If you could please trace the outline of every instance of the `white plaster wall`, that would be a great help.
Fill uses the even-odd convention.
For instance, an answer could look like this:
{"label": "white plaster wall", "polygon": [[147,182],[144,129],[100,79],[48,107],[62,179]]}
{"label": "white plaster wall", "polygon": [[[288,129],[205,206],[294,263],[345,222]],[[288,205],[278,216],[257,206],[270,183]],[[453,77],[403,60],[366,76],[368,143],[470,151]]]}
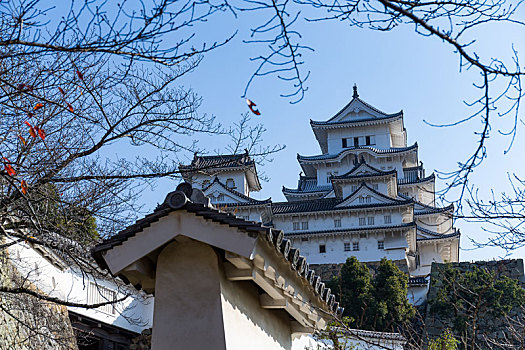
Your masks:
{"label": "white plaster wall", "polygon": [[[9,247],[9,253],[12,261],[23,276],[27,276],[28,280],[47,294],[70,302],[88,304],[88,286],[90,281],[96,281],[90,276],[84,276],[74,268],[68,267],[63,271],[45,259],[27,244],[22,242]],[[115,305],[116,313],[112,314],[106,313],[97,309],[90,309],[69,307],[70,310],[105,323],[140,333],[143,329],[151,327],[153,311],[153,298],[139,293]],[[135,292],[135,289],[117,285],[111,281],[98,279],[96,283],[101,286],[117,291],[117,298],[123,297],[125,292]]]}
{"label": "white plaster wall", "polygon": [[[339,129],[327,130],[327,135],[328,153],[333,154],[340,153],[343,149],[341,140],[344,138],[352,138],[352,140],[349,140],[349,145],[353,145],[353,136],[354,137],[362,137],[374,135],[375,137],[375,147],[380,148],[391,148],[390,133],[388,125],[382,125],[355,127],[344,129]],[[364,145],[364,140],[361,144]]]}
{"label": "white plaster wall", "polygon": [[426,286],[416,286],[408,287],[407,296],[408,299],[410,303],[416,306],[422,305],[427,299],[428,285],[424,285]]}
{"label": "white plaster wall", "polygon": [[420,226],[434,232],[441,233],[452,233],[453,223],[452,218],[445,214],[432,214],[434,215],[417,216],[415,217],[417,221],[418,226]]}
{"label": "white plaster wall", "polygon": [[[305,241],[301,238],[293,238],[292,245],[300,250],[301,255],[305,256],[310,264],[343,263],[351,256],[355,256],[359,260],[365,262],[379,261],[384,257],[393,260],[401,260],[406,258],[405,248],[391,249],[378,249],[377,244],[378,240],[385,240],[384,236],[380,235],[370,235],[368,238],[364,235],[321,237],[308,238],[308,241]],[[344,243],[349,242],[352,250],[352,242],[359,242],[360,251],[344,251]],[[326,245],[326,253],[319,253],[319,245]]]}
{"label": "white plaster wall", "polygon": [[202,185],[205,180],[208,180],[210,184],[216,176],[225,185],[228,178],[232,178],[235,182],[235,186],[234,190],[243,194],[248,195],[249,193],[247,189],[247,182],[246,177],[244,171],[238,171],[224,172],[220,172],[213,176],[202,174],[197,174],[193,175],[192,179],[192,183],[198,188],[202,188]]}
{"label": "white plaster wall", "polygon": [[221,281],[221,293],[223,317],[225,332],[226,345],[228,350],[244,350],[248,348],[251,350],[271,350],[290,349],[292,345],[289,316],[283,310],[276,310],[264,309],[260,307],[259,298],[259,292],[255,286],[250,282],[231,282],[225,279],[223,274]]}
{"label": "white plaster wall", "polygon": [[[343,229],[368,228],[376,226],[380,226],[397,225],[402,224],[402,214],[394,209],[382,209],[376,210],[372,209],[368,211],[358,212],[357,211],[349,212],[342,211],[338,212],[335,211],[329,214],[317,215],[306,214],[294,216],[274,216],[273,221],[275,227],[282,230],[286,233],[305,233],[309,231],[314,231],[338,229]],[[293,222],[303,222],[308,220],[308,230],[293,230]],[[391,215],[391,224],[385,224],[384,215]],[[366,218],[366,225],[359,225],[359,218]],[[341,219],[341,227],[335,227],[334,220]],[[368,217],[374,217],[374,225],[368,225]]]}
{"label": "white plaster wall", "polygon": [[434,262],[442,263],[443,259],[439,252],[439,244],[430,243],[428,244],[418,244],[418,248],[420,256],[420,266],[412,273],[415,275],[425,275],[430,274],[431,270],[431,264]]}
{"label": "white plaster wall", "polygon": [[[382,349],[403,350],[403,342],[401,341],[384,340],[368,338],[361,336],[361,339],[353,338],[352,337],[340,338],[340,346],[344,346],[345,349],[352,350],[371,350]],[[293,341],[292,350],[332,350],[333,346],[332,342],[328,340],[317,340],[310,336],[301,336]]]}

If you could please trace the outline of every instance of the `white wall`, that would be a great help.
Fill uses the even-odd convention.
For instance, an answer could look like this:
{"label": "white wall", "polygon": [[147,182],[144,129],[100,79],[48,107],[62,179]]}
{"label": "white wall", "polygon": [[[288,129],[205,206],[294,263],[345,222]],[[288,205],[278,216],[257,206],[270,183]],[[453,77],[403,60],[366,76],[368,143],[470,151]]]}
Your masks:
{"label": "white wall", "polygon": [[348,142],[348,146],[353,146],[353,137],[360,137],[361,145],[364,145],[364,137],[374,135],[375,137],[375,143],[374,147],[381,148],[391,148],[390,130],[386,124],[380,125],[356,127],[342,129],[337,129],[327,130],[328,154],[336,154],[342,151],[342,138],[351,138]]}
{"label": "white wall", "polygon": [[[26,243],[22,242],[9,247],[10,261],[14,263],[20,273],[41,290],[47,294],[70,302],[88,304],[88,291],[90,282],[96,281],[90,276],[84,276],[77,269],[66,266],[65,270],[61,270],[44,258]],[[69,307],[70,310],[105,323],[139,333],[144,329],[151,327],[153,308],[153,298],[141,294],[137,294],[115,305],[115,313],[104,312],[97,309],[90,309]],[[117,292],[117,298],[121,298],[127,291],[135,292],[134,288],[130,286],[118,285],[108,280],[97,279],[96,284]]]}
{"label": "white wall", "polygon": [[192,182],[196,188],[202,188],[203,181],[209,181],[208,186],[216,177],[224,184],[226,184],[227,179],[231,178],[235,181],[235,186],[234,190],[241,193],[245,195],[249,195],[247,180],[244,171],[222,171],[213,176],[209,176],[204,174],[196,174],[192,176]]}
{"label": "white wall", "polygon": [[[359,260],[365,262],[379,261],[384,257],[393,260],[400,260],[405,259],[406,255],[403,247],[396,249],[378,249],[378,241],[385,241],[385,237],[381,234],[375,235],[370,233],[369,237],[362,235],[353,235],[329,237],[325,236],[319,237],[312,237],[305,241],[301,238],[293,238],[292,245],[300,250],[300,254],[305,256],[310,264],[344,263],[348,257],[355,256]],[[344,251],[344,242],[350,243],[350,249],[353,249],[353,242],[359,242],[359,251]],[[319,253],[319,245],[325,245],[326,249],[326,253]]]}

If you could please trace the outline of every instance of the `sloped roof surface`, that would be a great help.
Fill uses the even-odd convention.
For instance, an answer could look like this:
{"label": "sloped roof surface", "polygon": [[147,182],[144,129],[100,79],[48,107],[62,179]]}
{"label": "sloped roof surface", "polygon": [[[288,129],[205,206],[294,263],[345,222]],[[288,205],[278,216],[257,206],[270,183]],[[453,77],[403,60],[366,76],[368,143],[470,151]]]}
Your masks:
{"label": "sloped roof surface", "polygon": [[357,150],[370,150],[377,154],[385,154],[398,153],[413,150],[418,148],[417,141],[414,145],[406,147],[391,148],[385,149],[381,149],[374,147],[368,146],[350,147],[336,154],[325,154],[310,156],[303,156],[297,153],[297,158],[299,161],[304,160],[308,161],[323,160],[333,159],[337,158],[347,152]]}
{"label": "sloped roof surface", "polygon": [[180,169],[188,171],[196,169],[223,168],[232,168],[244,166],[254,166],[255,162],[250,158],[247,152],[242,154],[224,155],[203,156],[199,156],[195,155],[190,165],[180,165]]}
{"label": "sloped roof surface", "polygon": [[[245,195],[244,194],[237,191],[228,187],[219,180],[218,177],[215,177],[212,183],[209,184],[203,191],[207,190],[215,184],[218,184],[228,192],[242,199],[246,200],[246,203],[233,203],[236,204],[262,204],[269,203],[271,202],[271,198],[269,198],[265,200],[258,200]],[[226,203],[226,202],[223,204],[232,204],[230,203]]]}
{"label": "sloped roof surface", "polygon": [[[274,246],[276,252],[289,262],[292,269],[292,264],[290,257],[283,254],[281,249],[282,231],[265,226],[261,223],[245,220],[237,217],[233,214],[216,209],[205,204],[194,202],[187,198],[185,192],[181,190],[176,190],[168,194],[164,203],[160,205],[150,214],[139,220],[134,224],[98,245],[92,250],[92,254],[97,262],[100,266],[107,269],[102,253],[118,245],[120,245],[155,222],[175,211],[182,210],[189,212],[208,220],[233,227],[245,232],[250,235],[256,234],[260,234],[267,239],[272,246]],[[339,307],[339,303],[335,301],[335,297],[329,293],[325,293],[321,296],[325,308],[340,317],[343,312],[343,308]],[[317,292],[320,279],[314,279],[315,271],[307,269],[304,271],[300,271],[299,275],[305,282],[306,288],[310,288]],[[171,201],[176,196],[176,202]],[[281,236],[281,241],[275,238]],[[286,254],[292,250],[289,248]],[[303,267],[308,266],[305,263]]]}
{"label": "sloped roof surface", "polygon": [[[357,91],[357,87],[355,85],[352,100],[346,105],[337,113],[331,118],[327,121],[315,121],[311,120],[310,122],[312,126],[322,126],[338,124],[349,124],[362,122],[367,121],[384,120],[398,117],[403,116],[403,110],[392,114],[388,114],[371,105],[359,98]],[[348,112],[352,105],[362,106],[372,111],[376,115],[371,115],[368,117],[362,118],[358,118],[346,120],[340,120],[340,118],[345,116],[345,112]]]}

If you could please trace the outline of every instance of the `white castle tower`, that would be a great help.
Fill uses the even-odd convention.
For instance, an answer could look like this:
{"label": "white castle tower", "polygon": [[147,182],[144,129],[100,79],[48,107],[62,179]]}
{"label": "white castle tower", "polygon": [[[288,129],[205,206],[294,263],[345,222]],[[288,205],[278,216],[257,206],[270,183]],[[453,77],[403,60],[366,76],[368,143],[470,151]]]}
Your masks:
{"label": "white castle tower", "polygon": [[190,166],[181,166],[186,181],[202,184],[204,192],[212,198],[212,202],[246,219],[261,221],[284,231],[286,236],[312,264],[318,264],[322,272],[331,273],[350,256],[356,256],[359,260],[373,265],[385,257],[393,261],[410,275],[410,299],[417,304],[424,299],[432,262],[459,261],[459,231],[453,227],[453,206],[435,207],[435,175],[425,176],[423,165],[418,158],[418,144],[408,145],[402,112],[387,114],[361,100],[354,85],[353,98],[341,111],[327,121],[309,121],[321,150],[321,154],[312,156],[296,156],[303,171],[296,189],[282,188],[287,202],[258,201],[249,197],[249,192],[261,190],[254,164],[247,154],[205,157],[196,157]]}

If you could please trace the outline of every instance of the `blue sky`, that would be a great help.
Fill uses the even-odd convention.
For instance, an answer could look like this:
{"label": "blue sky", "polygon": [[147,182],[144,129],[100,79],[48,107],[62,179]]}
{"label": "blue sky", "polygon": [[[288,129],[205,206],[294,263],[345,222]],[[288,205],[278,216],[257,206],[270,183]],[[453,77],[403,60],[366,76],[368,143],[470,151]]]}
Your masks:
{"label": "blue sky", "polygon": [[[409,144],[418,141],[419,155],[429,174],[435,169],[442,171],[454,170],[458,161],[464,161],[476,147],[474,131],[482,127],[478,119],[464,125],[451,128],[437,128],[426,125],[423,120],[436,123],[445,123],[461,119],[473,111],[463,103],[480,93],[471,84],[480,81],[480,75],[474,70],[460,72],[458,57],[450,47],[435,38],[417,35],[411,26],[403,26],[389,32],[379,32],[351,27],[341,22],[308,23],[303,21],[296,26],[303,36],[302,43],[313,47],[315,51],[304,55],[304,72],[311,71],[307,84],[308,90],[301,103],[291,104],[279,94],[288,92],[290,88],[274,76],[256,79],[247,96],[257,104],[262,114],[253,121],[263,123],[267,131],[265,137],[265,144],[286,144],[286,149],[275,155],[273,161],[260,168],[270,179],[254,197],[284,200],[281,190],[282,186],[295,187],[300,170],[295,154],[311,155],[321,153],[309,125],[309,119],[327,120],[351,99],[353,83],[358,84],[360,97],[385,112],[392,113],[403,109]],[[239,119],[242,113],[248,109],[242,96],[246,83],[257,66],[248,59],[262,52],[263,46],[242,43],[249,37],[248,27],[263,20],[260,15],[242,14],[237,19],[226,15],[208,23],[198,33],[200,39],[219,39],[239,28],[239,33],[231,43],[208,54],[198,68],[184,79],[183,84],[194,89],[204,100],[199,112],[215,115],[219,122],[228,125]],[[498,129],[507,130],[511,124],[509,118],[498,118],[494,113],[495,122],[488,145],[488,158],[483,166],[476,170],[473,178],[483,194],[508,190],[506,178],[508,172],[525,176],[523,125],[518,129],[517,139],[508,155],[502,155],[511,140],[496,133]],[[473,38],[477,40],[473,47],[485,59],[496,57],[507,59],[511,57],[511,43],[520,52],[525,52],[525,42],[522,29],[515,25],[498,24],[479,28]],[[500,256],[502,252],[494,249],[470,250],[469,238],[484,239],[485,235],[479,225],[458,221],[457,226],[463,231],[461,260],[487,259]],[[166,186],[159,186],[153,191],[144,195],[145,210],[152,209],[156,203],[163,200]],[[228,143],[226,138],[215,137],[201,139],[201,146],[211,150],[219,149]],[[523,251],[518,251],[513,256],[524,256]],[[443,181],[438,181],[438,189],[445,185]]]}

